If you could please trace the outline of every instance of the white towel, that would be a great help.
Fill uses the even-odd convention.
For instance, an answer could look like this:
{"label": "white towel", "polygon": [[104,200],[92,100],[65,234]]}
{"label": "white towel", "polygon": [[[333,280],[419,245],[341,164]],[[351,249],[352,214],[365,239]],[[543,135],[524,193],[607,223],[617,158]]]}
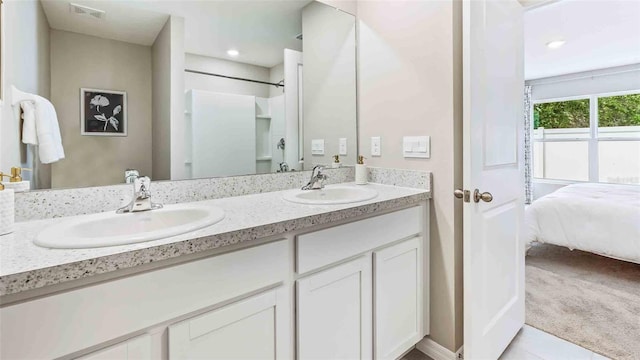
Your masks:
{"label": "white towel", "polygon": [[23,114],[23,120],[22,141],[23,143],[36,145],[38,144],[37,139],[36,127],[35,112],[35,104],[31,101],[21,101],[20,104]]}
{"label": "white towel", "polygon": [[[25,120],[23,130],[23,142],[29,144],[37,145],[39,157],[42,163],[47,164],[55,162],[65,158],[57,115],[53,104],[45,98],[35,95],[22,92],[13,87],[13,96],[12,100],[14,105],[20,102],[22,107],[24,103],[35,102],[35,109],[34,116],[28,119],[28,115],[25,111]],[[24,109],[29,109],[29,105],[25,105]]]}

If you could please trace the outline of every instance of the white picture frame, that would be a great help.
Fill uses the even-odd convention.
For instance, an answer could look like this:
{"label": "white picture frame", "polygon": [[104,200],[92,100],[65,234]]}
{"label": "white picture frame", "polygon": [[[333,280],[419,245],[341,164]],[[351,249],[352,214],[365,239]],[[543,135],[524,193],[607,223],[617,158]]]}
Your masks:
{"label": "white picture frame", "polygon": [[80,119],[81,135],[88,136],[94,136],[125,137],[128,135],[127,98],[127,91],[108,90],[88,88],[80,88]]}

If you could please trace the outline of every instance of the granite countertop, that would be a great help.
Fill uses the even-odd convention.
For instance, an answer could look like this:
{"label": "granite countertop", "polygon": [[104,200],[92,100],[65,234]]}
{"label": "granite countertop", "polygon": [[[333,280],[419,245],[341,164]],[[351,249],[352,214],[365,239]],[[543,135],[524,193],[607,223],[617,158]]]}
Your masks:
{"label": "granite countertop", "polygon": [[127,245],[88,249],[49,249],[34,245],[33,240],[40,231],[67,218],[57,218],[16,223],[14,232],[0,237],[0,296],[13,294],[123,269],[249,241],[347,219],[381,210],[397,208],[413,204],[431,198],[429,190],[374,184],[364,185],[380,194],[372,200],[349,204],[331,205],[310,205],[291,203],[281,197],[289,190],[232,197],[196,202],[200,205],[209,205],[219,207],[225,211],[225,217],[221,222],[199,230],[163,239]]}

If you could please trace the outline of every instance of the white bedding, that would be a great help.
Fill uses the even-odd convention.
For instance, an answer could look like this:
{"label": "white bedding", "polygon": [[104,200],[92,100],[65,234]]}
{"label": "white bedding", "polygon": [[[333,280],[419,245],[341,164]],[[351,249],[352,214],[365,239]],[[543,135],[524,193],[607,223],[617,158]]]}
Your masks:
{"label": "white bedding", "polygon": [[525,220],[527,228],[527,243],[535,241],[568,247],[633,262],[640,263],[640,186],[585,183],[566,186],[533,202],[525,211]]}

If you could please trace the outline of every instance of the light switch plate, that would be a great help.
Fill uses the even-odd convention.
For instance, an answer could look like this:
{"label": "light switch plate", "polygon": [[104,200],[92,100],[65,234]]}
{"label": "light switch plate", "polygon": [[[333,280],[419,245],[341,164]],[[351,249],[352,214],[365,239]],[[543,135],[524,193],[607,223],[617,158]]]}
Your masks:
{"label": "light switch plate", "polygon": [[371,137],[371,156],[381,156],[381,138],[379,137]]}
{"label": "light switch plate", "polygon": [[430,158],[430,136],[404,136],[403,139],[403,156],[406,158]]}
{"label": "light switch plate", "polygon": [[325,146],[324,139],[312,139],[312,143],[311,148],[312,155],[324,155],[325,153]]}
{"label": "light switch plate", "polygon": [[346,156],[347,154],[347,138],[339,138],[339,155],[344,156],[342,155]]}

